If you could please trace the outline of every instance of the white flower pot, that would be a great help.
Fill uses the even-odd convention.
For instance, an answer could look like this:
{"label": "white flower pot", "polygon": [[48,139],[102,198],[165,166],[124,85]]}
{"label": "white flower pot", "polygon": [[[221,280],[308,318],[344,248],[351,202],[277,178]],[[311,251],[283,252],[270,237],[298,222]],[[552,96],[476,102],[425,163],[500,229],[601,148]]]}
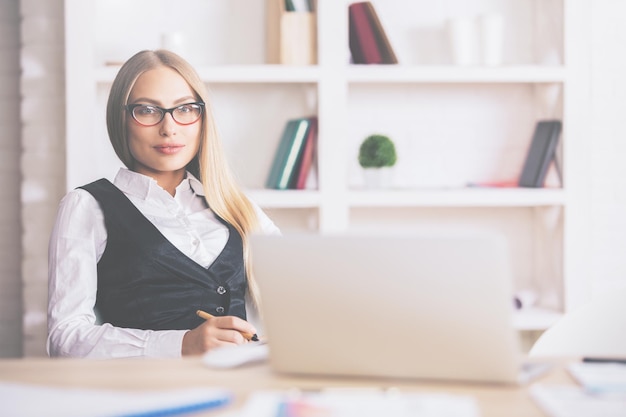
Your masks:
{"label": "white flower pot", "polygon": [[364,182],[366,188],[370,188],[374,189],[381,188],[387,188],[391,187],[393,176],[393,167],[381,167],[379,168],[363,168]]}

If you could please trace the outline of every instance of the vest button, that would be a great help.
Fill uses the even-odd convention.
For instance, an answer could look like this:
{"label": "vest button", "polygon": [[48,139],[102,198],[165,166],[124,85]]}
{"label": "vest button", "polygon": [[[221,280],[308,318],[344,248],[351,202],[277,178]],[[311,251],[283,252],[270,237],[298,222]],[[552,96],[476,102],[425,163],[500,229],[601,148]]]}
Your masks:
{"label": "vest button", "polygon": [[220,314],[223,314],[225,310],[224,307],[220,306],[216,308],[216,312]]}
{"label": "vest button", "polygon": [[221,295],[225,294],[227,291],[223,286],[219,286],[217,289],[217,293]]}

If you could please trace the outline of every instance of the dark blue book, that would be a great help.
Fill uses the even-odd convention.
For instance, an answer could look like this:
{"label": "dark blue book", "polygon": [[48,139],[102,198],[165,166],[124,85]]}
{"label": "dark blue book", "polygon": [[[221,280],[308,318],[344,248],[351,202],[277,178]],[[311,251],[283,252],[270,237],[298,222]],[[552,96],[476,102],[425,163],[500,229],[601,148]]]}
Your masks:
{"label": "dark blue book", "polygon": [[531,187],[536,188],[543,187],[549,166],[554,160],[556,163],[556,150],[561,131],[561,121],[557,120],[544,120],[537,123],[527,154],[518,183],[519,187]]}
{"label": "dark blue book", "polygon": [[283,190],[293,188],[296,182],[299,170],[299,165],[302,160],[302,156],[305,146],[307,135],[311,122],[308,118],[293,119],[288,121],[283,131],[278,147],[276,151],[268,178],[265,184],[267,188]]}

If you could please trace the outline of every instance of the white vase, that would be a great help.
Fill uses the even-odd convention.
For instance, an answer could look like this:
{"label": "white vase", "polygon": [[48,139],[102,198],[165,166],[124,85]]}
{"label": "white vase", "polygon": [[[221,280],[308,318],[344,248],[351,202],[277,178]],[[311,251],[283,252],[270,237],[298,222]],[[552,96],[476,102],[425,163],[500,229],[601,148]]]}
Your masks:
{"label": "white vase", "polygon": [[379,188],[388,188],[391,186],[393,177],[393,167],[379,167],[375,168],[363,168],[363,171],[365,187],[374,189]]}

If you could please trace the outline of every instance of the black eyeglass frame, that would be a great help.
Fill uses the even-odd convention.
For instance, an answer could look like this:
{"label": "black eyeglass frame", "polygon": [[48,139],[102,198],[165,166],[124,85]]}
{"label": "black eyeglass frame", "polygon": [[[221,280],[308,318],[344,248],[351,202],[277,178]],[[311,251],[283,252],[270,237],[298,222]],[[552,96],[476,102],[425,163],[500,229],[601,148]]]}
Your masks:
{"label": "black eyeglass frame", "polygon": [[[190,125],[197,122],[202,117],[204,110],[205,102],[190,102],[166,109],[159,106],[139,103],[125,105],[124,107],[130,114],[134,121],[135,121],[142,126],[149,127],[154,126],[162,122],[166,114],[169,113],[174,121],[178,124],[184,126]],[[156,122],[152,124],[147,124],[143,123],[137,119],[134,113],[134,109],[141,106],[154,108],[160,110],[161,114],[160,119]],[[200,113],[197,119],[192,122],[186,123],[182,123],[176,120],[173,111],[181,107],[188,106],[190,105],[197,105],[200,109]]]}

